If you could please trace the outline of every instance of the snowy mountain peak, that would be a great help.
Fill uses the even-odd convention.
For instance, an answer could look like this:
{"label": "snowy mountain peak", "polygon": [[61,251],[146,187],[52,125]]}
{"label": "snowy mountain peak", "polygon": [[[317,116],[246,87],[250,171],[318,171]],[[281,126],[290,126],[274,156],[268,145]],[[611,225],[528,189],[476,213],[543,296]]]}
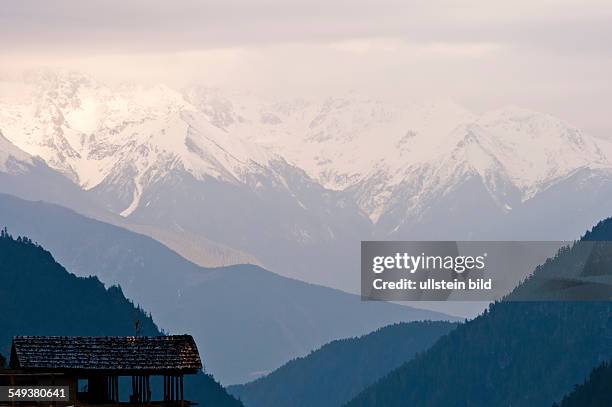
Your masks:
{"label": "snowy mountain peak", "polygon": [[503,164],[511,179],[524,193],[524,199],[531,197],[540,189],[571,173],[579,168],[593,168],[610,167],[610,161],[598,144],[597,139],[586,135],[577,129],[552,116],[523,109],[507,108],[483,115],[477,122],[489,135],[496,149],[496,156]]}
{"label": "snowy mountain peak", "polygon": [[400,201],[408,202],[404,215],[412,216],[430,200],[442,195],[467,178],[478,177],[500,207],[508,208],[509,191],[517,190],[523,202],[580,168],[611,168],[606,148],[601,148],[602,143],[552,116],[514,107],[506,107],[477,116],[448,99],[396,105],[353,94],[316,100],[267,101],[249,93],[196,86],[177,91],[163,85],[143,87],[134,85],[108,86],[79,73],[42,71],[29,75],[27,85],[31,90],[27,99],[0,98],[0,129],[11,143],[34,156],[40,156],[52,167],[64,173],[85,189],[111,186],[125,197],[119,211],[128,217],[140,204],[140,197],[154,181],[181,171],[198,180],[210,178],[229,183],[247,185],[253,180],[252,175],[267,172],[285,183],[284,176],[273,163],[282,161],[300,169],[326,189],[348,192],[374,223]]}

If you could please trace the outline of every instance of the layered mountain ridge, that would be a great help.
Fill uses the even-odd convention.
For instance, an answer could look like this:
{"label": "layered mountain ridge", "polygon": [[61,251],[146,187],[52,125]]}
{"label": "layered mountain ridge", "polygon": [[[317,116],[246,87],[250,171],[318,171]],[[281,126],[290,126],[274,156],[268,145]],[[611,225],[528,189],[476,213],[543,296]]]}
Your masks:
{"label": "layered mountain ridge", "polygon": [[193,86],[178,91],[162,85],[146,87],[133,85],[108,86],[79,73],[41,71],[31,75],[23,84],[20,98],[8,91],[0,95],[0,132],[15,146],[33,156],[41,157],[49,166],[71,179],[100,205],[136,223],[205,238],[249,254],[266,267],[285,275],[352,290],[358,286],[354,274],[359,239],[430,239],[431,231],[444,224],[450,238],[531,238],[540,229],[524,219],[532,219],[538,203],[557,190],[567,190],[579,182],[585,193],[577,224],[550,231],[549,239],[570,239],[604,214],[588,194],[612,195],[611,143],[588,135],[550,115],[513,107],[476,115],[447,99],[395,105],[352,94],[319,100],[270,101],[248,93]]}
{"label": "layered mountain ridge", "polygon": [[379,302],[369,303],[361,301],[359,296],[283,277],[253,265],[236,265],[219,268],[199,267],[153,239],[110,224],[91,219],[57,205],[23,200],[6,194],[0,194],[0,222],[14,232],[25,235],[42,244],[71,272],[84,277],[95,275],[103,284],[120,286],[126,296],[152,313],[159,325],[170,332],[192,334],[206,360],[207,369],[221,382],[233,384],[248,381],[278,367],[289,359],[302,355],[336,338],[363,334],[377,328],[400,321],[454,319],[447,315],[426,310]]}

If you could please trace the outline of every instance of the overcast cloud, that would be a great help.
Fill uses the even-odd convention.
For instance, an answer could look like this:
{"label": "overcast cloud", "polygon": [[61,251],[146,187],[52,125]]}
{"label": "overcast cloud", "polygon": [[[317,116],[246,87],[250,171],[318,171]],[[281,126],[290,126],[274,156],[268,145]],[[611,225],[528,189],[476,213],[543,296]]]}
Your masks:
{"label": "overcast cloud", "polygon": [[21,0],[0,2],[0,75],[6,78],[37,66],[61,67],[86,71],[107,80],[160,81],[179,86],[189,82],[248,89],[280,96],[322,95],[356,90],[373,96],[397,100],[448,96],[477,111],[495,108],[505,104],[515,104],[552,113],[597,135],[608,136],[612,131],[608,116],[612,89],[612,2],[567,0],[461,1],[328,0],[120,1]]}

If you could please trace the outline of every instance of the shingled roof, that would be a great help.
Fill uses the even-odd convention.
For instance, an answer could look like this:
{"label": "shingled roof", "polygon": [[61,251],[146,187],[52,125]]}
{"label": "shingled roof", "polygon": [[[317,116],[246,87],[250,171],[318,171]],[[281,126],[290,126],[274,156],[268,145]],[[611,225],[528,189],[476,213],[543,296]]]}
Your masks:
{"label": "shingled roof", "polygon": [[48,371],[61,370],[84,370],[130,372],[145,372],[154,373],[175,372],[194,373],[201,369],[202,365],[195,341],[190,335],[175,335],[171,336],[145,337],[95,337],[19,336],[13,338],[10,366],[16,369],[44,370]]}

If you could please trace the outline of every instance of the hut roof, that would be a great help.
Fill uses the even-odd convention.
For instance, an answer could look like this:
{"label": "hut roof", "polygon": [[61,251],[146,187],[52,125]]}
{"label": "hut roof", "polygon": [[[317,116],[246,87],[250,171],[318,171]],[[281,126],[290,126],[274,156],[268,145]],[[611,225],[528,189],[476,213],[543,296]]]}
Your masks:
{"label": "hut roof", "polygon": [[128,372],[159,373],[174,372],[195,373],[203,367],[194,339],[189,335],[174,335],[172,336],[142,337],[95,337],[77,336],[73,337],[59,336],[19,336],[13,338],[10,366],[15,369],[52,371],[81,370]]}

